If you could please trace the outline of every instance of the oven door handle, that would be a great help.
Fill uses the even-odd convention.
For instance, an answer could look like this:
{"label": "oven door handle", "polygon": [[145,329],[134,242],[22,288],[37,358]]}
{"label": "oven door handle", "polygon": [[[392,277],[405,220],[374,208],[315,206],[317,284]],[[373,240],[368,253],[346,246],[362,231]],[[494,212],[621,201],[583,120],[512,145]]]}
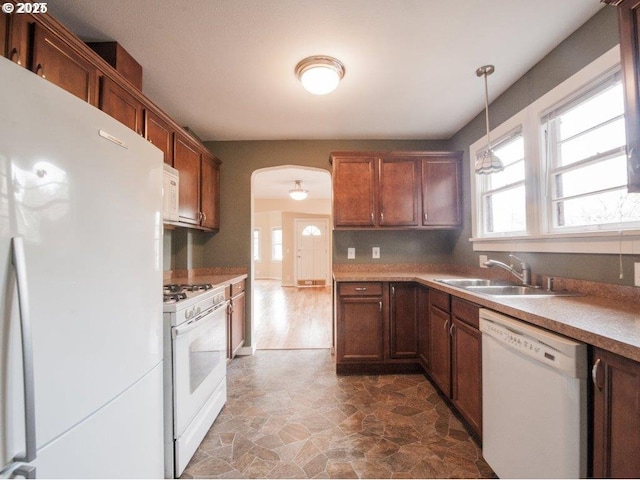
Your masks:
{"label": "oven door handle", "polygon": [[195,318],[180,326],[174,328],[172,334],[174,339],[180,336],[189,332],[194,329],[199,327],[207,321],[211,320],[211,316],[220,310],[227,307],[228,301],[222,303],[217,305],[211,309],[204,312],[199,316]]}

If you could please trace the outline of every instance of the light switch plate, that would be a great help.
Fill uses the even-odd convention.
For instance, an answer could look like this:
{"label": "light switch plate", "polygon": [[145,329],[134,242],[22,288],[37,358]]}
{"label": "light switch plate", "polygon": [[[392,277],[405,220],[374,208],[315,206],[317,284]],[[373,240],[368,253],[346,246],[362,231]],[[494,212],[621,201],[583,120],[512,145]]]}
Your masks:
{"label": "light switch plate", "polygon": [[355,259],[355,248],[351,247],[349,247],[347,251],[347,258],[350,259]]}
{"label": "light switch plate", "polygon": [[372,258],[375,259],[379,259],[380,257],[380,247],[372,247]]}
{"label": "light switch plate", "polygon": [[640,286],[640,262],[635,262],[634,265],[634,285],[636,286]]}
{"label": "light switch plate", "polygon": [[488,256],[486,255],[479,255],[479,266],[482,268],[489,268],[485,266],[484,263],[488,261]]}

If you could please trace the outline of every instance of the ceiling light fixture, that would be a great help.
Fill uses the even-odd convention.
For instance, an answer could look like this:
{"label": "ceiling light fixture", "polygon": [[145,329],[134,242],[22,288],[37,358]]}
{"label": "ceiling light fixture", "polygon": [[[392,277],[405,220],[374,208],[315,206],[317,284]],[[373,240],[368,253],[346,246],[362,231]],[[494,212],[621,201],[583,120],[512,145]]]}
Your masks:
{"label": "ceiling light fixture", "polygon": [[302,189],[301,182],[301,180],[295,180],[295,185],[294,189],[290,190],[289,193],[290,197],[295,200],[303,200],[307,197],[308,193],[308,191]]}
{"label": "ceiling light fixture", "polygon": [[295,68],[295,73],[305,89],[311,93],[318,95],[323,95],[331,92],[336,89],[345,72],[344,65],[338,60],[332,57],[326,56],[311,56],[300,61]]}
{"label": "ceiling light fixture", "polygon": [[504,166],[502,162],[494,153],[491,147],[489,123],[489,106],[488,95],[487,76],[492,74],[495,70],[494,65],[486,65],[476,69],[476,75],[479,77],[484,76],[485,94],[485,114],[487,138],[487,148],[478,155],[475,164],[475,172],[478,174],[488,174],[500,172],[504,170]]}

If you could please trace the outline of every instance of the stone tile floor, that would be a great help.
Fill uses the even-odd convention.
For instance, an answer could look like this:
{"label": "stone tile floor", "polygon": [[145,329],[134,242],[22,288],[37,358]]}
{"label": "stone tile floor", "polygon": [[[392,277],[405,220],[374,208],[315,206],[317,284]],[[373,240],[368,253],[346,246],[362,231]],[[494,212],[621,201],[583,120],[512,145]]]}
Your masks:
{"label": "stone tile floor", "polygon": [[260,350],[253,356],[236,358],[228,365],[228,401],[188,466],[181,478],[496,478],[482,457],[480,449],[427,379],[421,375],[338,376],[329,350]]}

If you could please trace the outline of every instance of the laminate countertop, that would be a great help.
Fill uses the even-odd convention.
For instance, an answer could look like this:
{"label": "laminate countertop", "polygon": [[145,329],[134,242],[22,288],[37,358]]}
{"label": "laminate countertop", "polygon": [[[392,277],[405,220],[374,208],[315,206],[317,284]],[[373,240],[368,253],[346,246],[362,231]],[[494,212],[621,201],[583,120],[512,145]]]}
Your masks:
{"label": "laminate countertop", "polygon": [[565,297],[559,296],[530,298],[524,297],[498,297],[474,293],[470,291],[441,283],[436,279],[457,278],[469,278],[464,276],[439,273],[393,272],[334,272],[333,277],[336,282],[413,282],[448,293],[494,311],[513,317],[582,342],[596,346],[634,360],[640,362],[640,304],[592,295]]}
{"label": "laminate countertop", "polygon": [[247,274],[232,274],[210,274],[194,275],[172,278],[163,282],[166,284],[203,284],[208,283],[212,284],[214,288],[216,288],[233,284],[247,278]]}

